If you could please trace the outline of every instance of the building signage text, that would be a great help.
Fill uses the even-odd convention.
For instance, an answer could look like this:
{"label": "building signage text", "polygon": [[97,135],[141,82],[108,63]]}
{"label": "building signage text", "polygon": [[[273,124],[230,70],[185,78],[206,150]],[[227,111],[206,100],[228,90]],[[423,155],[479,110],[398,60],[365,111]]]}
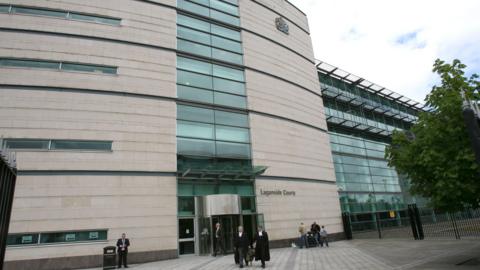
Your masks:
{"label": "building signage text", "polygon": [[296,192],[295,191],[285,190],[275,189],[277,190],[266,190],[260,189],[260,195],[265,196],[295,196],[296,194]]}

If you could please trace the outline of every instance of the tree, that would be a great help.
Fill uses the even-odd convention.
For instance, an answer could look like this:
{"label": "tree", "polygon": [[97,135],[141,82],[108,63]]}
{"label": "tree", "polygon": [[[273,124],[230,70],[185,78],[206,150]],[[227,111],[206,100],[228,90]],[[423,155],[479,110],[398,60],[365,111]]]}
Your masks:
{"label": "tree", "polygon": [[427,106],[432,109],[428,112],[420,112],[418,121],[407,131],[395,131],[392,136],[392,144],[386,149],[386,157],[390,165],[396,168],[399,173],[407,176],[411,182],[410,192],[414,195],[418,195],[427,198],[430,202],[431,206],[437,209],[449,211],[455,211],[471,207],[475,208],[479,206],[480,200],[480,166],[476,163],[469,136],[463,119],[461,90],[471,100],[478,102],[479,98],[480,83],[476,74],[467,79],[464,75],[465,65],[458,60],[454,60],[452,64],[436,59],[433,70],[441,77],[441,85],[433,87],[425,100]]}

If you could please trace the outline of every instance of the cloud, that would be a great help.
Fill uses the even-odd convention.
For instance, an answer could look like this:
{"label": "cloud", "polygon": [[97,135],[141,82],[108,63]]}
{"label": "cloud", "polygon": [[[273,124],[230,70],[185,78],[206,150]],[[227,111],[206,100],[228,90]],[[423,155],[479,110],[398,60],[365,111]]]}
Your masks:
{"label": "cloud", "polygon": [[477,13],[480,8],[480,0],[470,0],[449,1],[445,0],[405,0],[401,1],[369,0],[289,0],[307,14],[316,58],[326,62],[418,101],[423,101],[433,85],[439,81],[438,76],[432,73],[432,66],[436,58],[449,61],[457,58],[467,65],[467,74],[480,73],[480,18]]}

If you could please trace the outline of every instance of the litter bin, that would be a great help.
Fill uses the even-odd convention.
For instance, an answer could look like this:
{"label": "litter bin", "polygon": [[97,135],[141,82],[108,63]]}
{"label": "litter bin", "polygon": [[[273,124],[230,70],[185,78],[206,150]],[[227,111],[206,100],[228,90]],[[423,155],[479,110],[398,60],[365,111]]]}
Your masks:
{"label": "litter bin", "polygon": [[115,269],[116,267],[116,247],[114,246],[108,246],[103,248],[103,269],[106,270],[111,269]]}

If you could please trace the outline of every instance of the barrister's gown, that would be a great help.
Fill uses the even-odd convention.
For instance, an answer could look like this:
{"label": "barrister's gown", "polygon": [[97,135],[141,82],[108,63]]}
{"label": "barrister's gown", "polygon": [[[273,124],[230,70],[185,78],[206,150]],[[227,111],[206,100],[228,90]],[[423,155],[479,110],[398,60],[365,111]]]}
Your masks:
{"label": "barrister's gown", "polygon": [[268,235],[264,230],[261,237],[258,232],[255,234],[254,241],[256,243],[255,252],[255,259],[256,261],[261,260],[268,261],[270,260],[269,243]]}

